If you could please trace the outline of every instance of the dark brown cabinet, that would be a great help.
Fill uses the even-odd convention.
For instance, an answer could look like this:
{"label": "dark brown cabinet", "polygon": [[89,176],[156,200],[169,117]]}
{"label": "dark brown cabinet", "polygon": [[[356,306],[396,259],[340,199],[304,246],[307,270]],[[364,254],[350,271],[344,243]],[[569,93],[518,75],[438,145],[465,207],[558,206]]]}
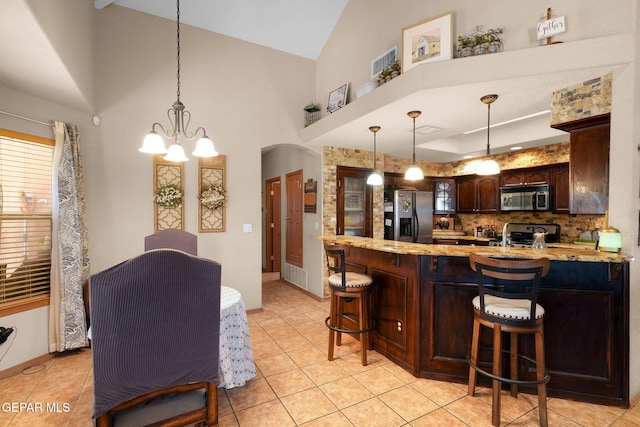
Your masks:
{"label": "dark brown cabinet", "polygon": [[457,208],[457,213],[494,213],[498,212],[499,204],[498,186],[499,182],[498,176],[462,176],[456,178]]}
{"label": "dark brown cabinet", "polygon": [[556,213],[568,213],[570,208],[569,167],[568,163],[551,166],[549,170],[550,174],[550,180],[552,195],[552,211]]}
{"label": "dark brown cabinet", "polygon": [[570,167],[569,171],[570,193],[570,214],[605,214],[608,209],[610,128],[610,114],[603,115],[552,126],[570,133]]}
{"label": "dark brown cabinet", "polygon": [[548,167],[537,167],[535,168],[519,169],[503,171],[500,175],[500,186],[530,185],[545,184],[550,183],[550,176]]}
{"label": "dark brown cabinet", "polygon": [[384,173],[384,188],[393,190],[402,189],[414,189],[420,191],[434,191],[434,180],[430,177],[426,177],[422,180],[416,181],[409,181],[404,179],[404,174],[400,173]]}
{"label": "dark brown cabinet", "polygon": [[434,181],[434,214],[440,215],[453,214],[456,212],[456,198],[455,194],[456,187],[455,180],[451,178],[436,178]]}
{"label": "dark brown cabinet", "polygon": [[336,176],[336,235],[343,235],[372,237],[372,186],[366,184],[367,177],[371,173],[371,169],[338,166]]}

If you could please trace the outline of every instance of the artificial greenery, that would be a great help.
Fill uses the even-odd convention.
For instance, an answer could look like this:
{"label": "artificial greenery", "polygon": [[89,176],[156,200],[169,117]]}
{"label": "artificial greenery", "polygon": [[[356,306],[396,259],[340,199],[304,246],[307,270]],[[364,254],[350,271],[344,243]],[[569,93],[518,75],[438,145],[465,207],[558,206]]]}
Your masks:
{"label": "artificial greenery", "polygon": [[155,203],[162,207],[169,208],[173,208],[180,207],[182,204],[183,192],[177,185],[173,184],[169,184],[160,187],[154,196]]}
{"label": "artificial greenery", "polygon": [[217,209],[225,205],[226,201],[226,191],[220,183],[215,185],[211,186],[202,191],[200,198],[201,205],[207,208],[212,209]]}

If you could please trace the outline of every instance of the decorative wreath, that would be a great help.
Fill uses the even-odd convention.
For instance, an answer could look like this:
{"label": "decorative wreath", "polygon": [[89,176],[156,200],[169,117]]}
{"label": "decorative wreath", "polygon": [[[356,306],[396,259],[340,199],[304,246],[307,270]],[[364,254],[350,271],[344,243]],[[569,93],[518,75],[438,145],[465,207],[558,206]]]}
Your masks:
{"label": "decorative wreath", "polygon": [[212,209],[217,209],[225,205],[226,201],[226,192],[222,185],[223,184],[217,184],[204,189],[200,195],[200,199],[201,205],[207,208]]}
{"label": "decorative wreath", "polygon": [[153,198],[156,204],[163,207],[167,208],[171,208],[180,207],[182,203],[183,194],[181,189],[177,185],[173,184],[168,184],[170,185],[165,185],[159,188]]}

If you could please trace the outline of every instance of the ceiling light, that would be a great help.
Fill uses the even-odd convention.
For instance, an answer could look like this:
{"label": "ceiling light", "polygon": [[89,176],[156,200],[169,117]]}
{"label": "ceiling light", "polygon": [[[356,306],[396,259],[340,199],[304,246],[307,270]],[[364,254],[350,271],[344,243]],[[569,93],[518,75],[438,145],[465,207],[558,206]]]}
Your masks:
{"label": "ceiling light", "polygon": [[515,150],[520,150],[524,147],[520,146],[513,146],[515,147],[511,147],[510,150],[517,151]]}
{"label": "ceiling light", "polygon": [[368,176],[367,183],[368,185],[377,186],[383,184],[383,179],[381,175],[377,172],[376,163],[376,133],[381,129],[380,126],[372,126],[368,129],[373,132],[374,140],[374,161],[373,172]]}
{"label": "ceiling light", "polygon": [[[176,20],[177,28],[176,36],[177,46],[177,99],[172,106],[167,112],[171,125],[171,129],[165,130],[163,126],[157,122],[152,125],[152,130],[144,139],[143,145],[138,151],[150,154],[166,154],[164,158],[166,160],[176,162],[183,162],[188,160],[180,143],[183,140],[194,140],[199,132],[202,131],[202,136],[197,142],[195,151],[191,154],[198,157],[214,157],[219,154],[215,149],[212,141],[208,137],[204,128],[200,127],[193,132],[189,132],[187,128],[191,120],[191,116],[190,112],[186,110],[180,99],[180,9],[179,0],[176,1],[177,16]],[[167,151],[161,136],[158,131],[159,129],[165,138],[174,140]]]}
{"label": "ceiling light", "polygon": [[488,109],[487,132],[487,141],[486,156],[484,160],[477,166],[476,174],[481,175],[494,175],[500,173],[500,168],[496,161],[490,158],[490,110],[491,104],[496,101],[499,95],[493,94],[489,95],[486,95],[481,98],[481,101],[487,105]]}
{"label": "ceiling light", "polygon": [[411,111],[406,114],[413,119],[413,149],[412,166],[406,171],[404,176],[405,180],[412,180],[412,181],[424,179],[424,175],[421,169],[416,165],[415,152],[415,137],[416,131],[415,124],[415,120],[421,113],[421,111]]}

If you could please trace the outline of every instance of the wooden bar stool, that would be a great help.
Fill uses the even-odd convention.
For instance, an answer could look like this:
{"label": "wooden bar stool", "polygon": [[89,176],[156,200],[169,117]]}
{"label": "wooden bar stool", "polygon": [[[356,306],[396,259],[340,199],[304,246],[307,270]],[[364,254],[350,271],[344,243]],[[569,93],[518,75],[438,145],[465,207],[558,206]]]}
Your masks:
{"label": "wooden bar stool", "polygon": [[[500,392],[502,382],[510,384],[511,395],[517,397],[518,385],[537,385],[540,426],[548,426],[546,383],[551,379],[545,368],[544,349],[544,309],[537,302],[540,279],[548,273],[550,261],[546,258],[531,260],[510,260],[490,258],[475,254],[470,254],[469,260],[472,269],[476,272],[479,289],[479,295],[473,299],[474,313],[473,333],[471,350],[467,357],[470,365],[469,373],[468,394],[474,396],[477,372],[492,379],[492,425],[500,426]],[[492,368],[491,372],[479,367],[478,354],[480,326],[485,326],[493,329]],[[518,353],[518,334],[535,334],[535,360]],[[510,378],[504,377],[502,373],[502,332],[510,332],[510,349],[503,351],[510,354]],[[518,363],[520,358],[536,365],[536,380],[518,380]]]}
{"label": "wooden bar stool", "polygon": [[[369,310],[373,280],[369,275],[346,271],[345,255],[349,248],[347,245],[334,244],[325,242],[324,246],[329,274],[328,282],[331,294],[330,299],[330,316],[326,318],[325,323],[329,330],[328,360],[332,361],[334,357],[334,345],[341,345],[341,333],[356,334],[360,335],[361,361],[363,366],[367,366],[367,349],[373,347],[369,335],[370,331],[374,329],[374,320],[370,317]],[[343,325],[343,319],[347,316],[358,318],[358,329],[346,329]],[[358,312],[344,312],[344,302],[349,302],[358,299]]]}

